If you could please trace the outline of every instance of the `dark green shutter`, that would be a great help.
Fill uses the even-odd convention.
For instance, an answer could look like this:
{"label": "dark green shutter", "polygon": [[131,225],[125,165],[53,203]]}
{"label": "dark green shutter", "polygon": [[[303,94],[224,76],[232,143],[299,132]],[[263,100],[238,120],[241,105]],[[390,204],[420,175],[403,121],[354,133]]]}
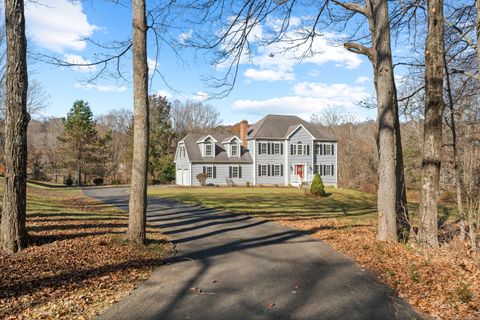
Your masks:
{"label": "dark green shutter", "polygon": [[335,149],[334,151],[335,147],[335,144],[333,144],[332,143],[331,148],[332,153],[330,154],[335,155]]}
{"label": "dark green shutter", "polygon": [[334,172],[334,166],[332,163],[331,168],[331,175],[334,176],[335,175]]}
{"label": "dark green shutter", "polygon": [[203,174],[206,174],[206,166],[203,166]]}
{"label": "dark green shutter", "polygon": [[216,179],[216,166],[213,166],[213,178]]}
{"label": "dark green shutter", "polygon": [[283,167],[284,167],[282,163],[281,168],[281,176],[285,175],[283,173]]}
{"label": "dark green shutter", "polygon": [[267,176],[270,176],[271,174],[271,170],[269,169],[271,169],[270,165],[267,165]]}
{"label": "dark green shutter", "polygon": [[229,166],[229,178],[232,178],[232,166]]}
{"label": "dark green shutter", "polygon": [[242,178],[242,166],[239,166],[238,170],[239,174],[238,177],[241,178]]}
{"label": "dark green shutter", "polygon": [[267,154],[271,154],[271,143],[268,143],[267,146]]}
{"label": "dark green shutter", "polygon": [[258,176],[261,176],[261,165],[258,165]]}
{"label": "dark green shutter", "polygon": [[280,152],[283,156],[284,149],[283,151],[283,143],[281,143],[280,146]]}
{"label": "dark green shutter", "polygon": [[290,150],[291,148],[291,155],[294,155],[293,147],[294,148],[293,144],[292,143]]}
{"label": "dark green shutter", "polygon": [[307,145],[307,155],[310,155],[310,145]]}

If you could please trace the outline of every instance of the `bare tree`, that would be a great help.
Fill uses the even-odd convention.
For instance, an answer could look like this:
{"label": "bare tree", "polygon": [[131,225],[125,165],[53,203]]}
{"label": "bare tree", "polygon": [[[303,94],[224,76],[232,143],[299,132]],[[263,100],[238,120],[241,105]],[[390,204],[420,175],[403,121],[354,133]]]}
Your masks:
{"label": "bare tree", "polygon": [[127,234],[127,238],[131,241],[138,244],[143,245],[146,240],[147,177],[148,171],[149,129],[148,81],[147,48],[147,32],[146,9],[145,0],[132,0],[132,14],[133,38],[132,49],[133,71],[134,103],[134,142],[130,199],[129,206],[129,221]]}
{"label": "bare tree", "polygon": [[424,138],[422,167],[421,200],[419,215],[419,225],[418,236],[419,240],[423,246],[436,248],[438,245],[438,220],[437,216],[438,204],[440,169],[441,165],[442,131],[443,110],[444,106],[443,96],[444,44],[444,29],[443,0],[428,0],[428,31],[425,49],[425,86],[426,98],[425,105]]}
{"label": "bare tree", "polygon": [[201,102],[191,101],[188,100],[184,102],[177,100],[173,102],[173,106],[171,111],[174,129],[178,137],[182,137],[188,133],[204,133],[216,127],[221,124],[219,112],[212,106]]}
{"label": "bare tree", "polygon": [[4,250],[8,252],[17,252],[27,246],[28,238],[26,227],[26,179],[27,151],[27,128],[30,117],[27,111],[27,95],[28,85],[26,52],[27,47],[25,31],[24,5],[23,0],[5,0],[6,42],[7,51],[6,70],[6,104],[5,139],[5,187],[3,201],[3,209],[1,219],[1,243]]}

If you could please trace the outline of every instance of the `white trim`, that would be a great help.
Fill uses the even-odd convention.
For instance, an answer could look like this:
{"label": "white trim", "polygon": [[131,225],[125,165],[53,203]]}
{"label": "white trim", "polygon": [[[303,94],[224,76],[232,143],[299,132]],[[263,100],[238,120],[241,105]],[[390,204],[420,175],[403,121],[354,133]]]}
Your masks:
{"label": "white trim", "polygon": [[256,161],[257,157],[256,148],[256,144],[257,144],[255,139],[251,140],[254,142],[252,143],[253,149],[253,168],[252,172],[253,176],[253,186],[256,186],[257,178],[257,166]]}
{"label": "white trim", "polygon": [[190,177],[190,181],[189,186],[192,186],[193,184],[192,177],[193,173],[192,170],[192,164],[193,163],[189,162],[189,167]]}
{"label": "white trim", "polygon": [[300,127],[307,131],[307,133],[311,136],[313,140],[315,140],[315,136],[311,134],[309,130],[306,129],[303,125],[304,124],[299,124],[286,138],[286,139],[290,139],[290,138],[294,133],[300,129]]}
{"label": "white trim", "polygon": [[284,171],[285,179],[284,177],[285,182],[285,186],[288,186],[289,182],[289,169],[288,162],[289,148],[288,140],[285,140],[284,143],[284,152],[285,160]]}
{"label": "white trim", "polygon": [[[293,168],[293,172],[292,174],[293,176],[297,176],[296,173],[296,168],[297,164],[298,166],[300,165],[304,167],[304,173],[306,173],[302,179],[301,183],[306,182],[308,182],[308,164],[304,163],[294,163],[292,164]],[[299,185],[298,180],[297,182],[293,182],[292,180],[292,185]]]}
{"label": "white trim", "polygon": [[237,136],[236,135],[232,136],[229,140],[222,142],[222,144],[226,144],[229,143],[235,138],[240,141],[242,140]]}
{"label": "white trim", "polygon": [[214,137],[209,134],[209,135],[206,136],[202,139],[196,141],[197,144],[202,143],[207,139],[210,138],[216,143],[217,143],[217,141]]}

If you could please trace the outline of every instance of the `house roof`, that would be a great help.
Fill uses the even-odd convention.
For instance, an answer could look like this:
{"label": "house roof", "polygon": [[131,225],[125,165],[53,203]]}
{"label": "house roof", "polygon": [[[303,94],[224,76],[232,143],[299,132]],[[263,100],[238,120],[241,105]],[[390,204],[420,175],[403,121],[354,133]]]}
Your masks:
{"label": "house roof", "polygon": [[[232,134],[195,134],[191,133],[186,136],[180,141],[184,143],[190,161],[193,162],[218,163],[249,163],[253,162],[251,156],[249,152],[245,147],[241,147],[241,157],[228,157],[228,155],[224,145],[223,146],[222,141],[228,140],[228,138],[233,138]],[[199,146],[197,142],[208,136],[212,136],[211,137],[216,140],[215,145],[216,157],[203,157]]]}
{"label": "house roof", "polygon": [[296,116],[284,115],[267,115],[249,128],[248,133],[248,139],[285,139],[295,130],[301,125],[313,136],[315,140],[319,140],[336,141],[336,138],[322,129]]}

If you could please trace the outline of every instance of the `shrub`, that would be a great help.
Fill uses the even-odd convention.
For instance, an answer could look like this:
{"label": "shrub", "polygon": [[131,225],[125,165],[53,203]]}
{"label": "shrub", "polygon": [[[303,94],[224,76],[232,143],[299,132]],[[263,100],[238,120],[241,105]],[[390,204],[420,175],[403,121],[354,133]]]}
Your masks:
{"label": "shrub", "polygon": [[121,185],[121,180],[119,179],[113,179],[111,183],[113,185]]}
{"label": "shrub", "polygon": [[203,173],[199,173],[196,177],[199,182],[201,186],[205,186],[206,184],[207,175]]}
{"label": "shrub", "polygon": [[248,180],[245,184],[247,188],[251,187],[251,182],[249,181]]}
{"label": "shrub", "polygon": [[66,186],[70,187],[73,186],[74,181],[73,180],[70,174],[69,174],[65,181]]}
{"label": "shrub", "polygon": [[93,181],[93,183],[97,186],[102,185],[104,183],[104,179],[102,178],[95,178]]}
{"label": "shrub", "polygon": [[326,196],[325,188],[322,180],[320,175],[319,174],[315,174],[312,183],[310,187],[310,192],[312,195],[319,196]]}
{"label": "shrub", "polygon": [[152,179],[151,182],[152,185],[157,185],[162,184],[160,179]]}

